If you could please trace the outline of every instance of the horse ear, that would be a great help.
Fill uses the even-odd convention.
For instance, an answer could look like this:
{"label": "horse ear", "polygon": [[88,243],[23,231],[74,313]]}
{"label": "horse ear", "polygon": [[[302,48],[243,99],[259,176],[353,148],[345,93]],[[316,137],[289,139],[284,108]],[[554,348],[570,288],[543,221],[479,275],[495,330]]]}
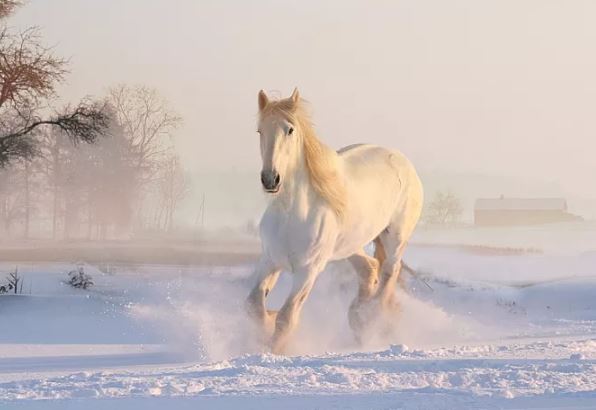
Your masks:
{"label": "horse ear", "polygon": [[261,111],[265,108],[269,101],[267,96],[263,90],[260,90],[258,94],[258,102],[259,110],[261,110]]}
{"label": "horse ear", "polygon": [[293,92],[290,98],[294,102],[292,103],[297,103],[299,101],[300,97],[300,95],[297,87],[295,87]]}

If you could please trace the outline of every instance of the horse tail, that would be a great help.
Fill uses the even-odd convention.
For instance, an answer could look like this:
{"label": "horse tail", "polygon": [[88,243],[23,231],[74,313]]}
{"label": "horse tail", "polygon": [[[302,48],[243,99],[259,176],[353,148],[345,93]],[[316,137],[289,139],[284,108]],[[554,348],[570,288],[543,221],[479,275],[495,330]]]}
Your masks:
{"label": "horse tail", "polygon": [[[374,239],[375,248],[374,251],[374,257],[379,263],[379,267],[381,267],[386,258],[386,253],[382,242],[379,237]],[[420,277],[419,273],[414,269],[402,260],[401,263],[401,269],[409,274],[413,277],[422,282],[432,291],[432,287],[429,285],[427,281]],[[405,290],[405,283],[404,278],[400,275],[398,278],[398,282],[401,288]]]}
{"label": "horse tail", "polygon": [[416,271],[402,260],[401,264],[404,271],[407,272],[413,276],[417,276],[418,274],[418,272]]}
{"label": "horse tail", "polygon": [[[413,277],[417,280],[422,282],[429,290],[434,291],[434,290],[424,278],[419,275],[419,273],[408,265],[402,260],[402,269],[407,272]],[[403,280],[400,280],[400,284],[401,284],[403,288],[404,285]]]}

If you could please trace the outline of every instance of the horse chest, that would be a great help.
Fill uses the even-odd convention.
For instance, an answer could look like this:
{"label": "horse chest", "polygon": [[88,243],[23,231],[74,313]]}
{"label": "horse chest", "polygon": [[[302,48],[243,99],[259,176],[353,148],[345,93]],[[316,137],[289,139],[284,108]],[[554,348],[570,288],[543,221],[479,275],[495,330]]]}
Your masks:
{"label": "horse chest", "polygon": [[329,217],[324,213],[312,213],[303,218],[289,212],[269,210],[264,214],[261,224],[261,238],[264,248],[274,262],[285,270],[292,271],[304,267],[322,264],[328,259],[333,250],[334,244],[334,238],[330,234]]}

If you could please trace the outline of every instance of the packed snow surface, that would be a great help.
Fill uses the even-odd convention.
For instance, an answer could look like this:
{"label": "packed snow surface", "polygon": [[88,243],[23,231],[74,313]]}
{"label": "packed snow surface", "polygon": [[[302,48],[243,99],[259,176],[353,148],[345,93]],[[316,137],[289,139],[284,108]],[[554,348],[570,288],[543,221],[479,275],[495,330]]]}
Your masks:
{"label": "packed snow surface", "polygon": [[[72,264],[20,264],[19,269],[24,278],[23,295],[2,295],[0,301],[3,329],[0,335],[0,408],[86,408],[243,408],[276,409],[280,408],[485,409],[591,409],[596,408],[596,253],[587,251],[579,253],[494,253],[449,246],[412,246],[407,255],[408,263],[418,271],[418,277],[405,276],[405,291],[400,291],[400,309],[390,333],[369,336],[364,345],[356,345],[347,322],[347,309],[356,289],[355,275],[346,263],[334,263],[322,274],[305,307],[302,322],[288,356],[275,356],[263,350],[241,311],[250,283],[251,267],[191,267],[157,266],[118,267],[105,274],[89,265],[84,268],[96,284],[88,290],[74,289],[65,283]],[[280,307],[292,281],[286,274],[270,297],[271,308]],[[2,265],[4,272],[13,267]]]}

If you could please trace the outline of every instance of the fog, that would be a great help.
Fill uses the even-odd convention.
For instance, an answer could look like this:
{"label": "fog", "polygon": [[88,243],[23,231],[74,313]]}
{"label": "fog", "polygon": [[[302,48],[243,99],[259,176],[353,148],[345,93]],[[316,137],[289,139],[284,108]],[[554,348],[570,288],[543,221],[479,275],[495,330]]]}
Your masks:
{"label": "fog", "polygon": [[[0,334],[0,407],[22,407],[141,408],[262,408],[435,408],[595,408],[596,393],[596,0],[0,0],[0,311],[7,326]],[[419,173],[425,195],[408,161],[392,151],[361,147],[336,153],[317,143],[298,97],[276,104],[266,101],[289,96],[296,87],[312,114],[317,137],[334,149],[362,142],[402,151]],[[269,198],[278,198],[268,213],[260,235],[258,224]],[[263,118],[257,133],[258,94]],[[266,170],[261,183],[261,141]]]}
{"label": "fog", "polygon": [[369,142],[399,149],[409,156],[420,172],[428,194],[447,189],[462,197],[465,210],[463,219],[470,221],[474,198],[485,196],[566,197],[570,210],[589,219],[596,217],[596,162],[593,158],[596,147],[596,51],[596,3],[589,1],[418,1],[258,1],[175,1],[141,0],[117,1],[31,0],[12,17],[9,24],[17,27],[40,26],[45,44],[55,45],[56,54],[70,57],[70,73],[59,89],[61,101],[76,100],[87,94],[102,95],[114,84],[143,84],[158,90],[184,121],[173,136],[184,167],[192,176],[193,189],[177,217],[180,223],[195,221],[202,197],[206,198],[206,222],[207,226],[240,225],[259,216],[265,202],[258,183],[259,157],[255,128],[257,91],[262,88],[286,96],[296,85],[311,104],[319,136],[334,148],[358,142]]}

